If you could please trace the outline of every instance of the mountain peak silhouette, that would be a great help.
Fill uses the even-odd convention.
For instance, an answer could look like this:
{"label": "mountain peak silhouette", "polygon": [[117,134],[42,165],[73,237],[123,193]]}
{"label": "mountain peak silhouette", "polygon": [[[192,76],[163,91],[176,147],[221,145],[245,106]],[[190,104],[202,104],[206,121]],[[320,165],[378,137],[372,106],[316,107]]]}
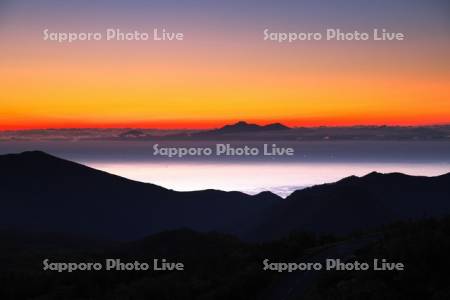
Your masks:
{"label": "mountain peak silhouette", "polygon": [[370,229],[396,221],[446,215],[450,212],[450,173],[432,177],[406,175],[401,173],[384,173],[372,172],[362,177],[350,176],[336,182],[315,186],[294,192],[283,201],[277,202],[271,211],[271,215],[265,219],[265,223],[256,231],[256,236],[261,239],[269,239],[278,238],[293,230],[300,230],[327,233],[347,234],[353,231]]}
{"label": "mountain peak silhouette", "polygon": [[227,192],[215,190],[180,192],[169,190],[153,184],[137,182],[56,157],[41,151],[30,151],[17,154],[0,155],[0,186],[2,193],[0,200],[0,228],[13,228],[28,230],[85,234],[116,239],[135,239],[157,232],[185,227],[200,231],[208,231],[219,230],[226,233],[241,234],[253,228],[267,209],[281,197],[271,194],[267,194],[251,196],[240,192]]}
{"label": "mountain peak silhouette", "polygon": [[26,151],[16,154],[7,154],[8,156],[23,157],[32,158],[53,157],[53,156],[43,151],[35,150],[31,150],[33,151]]}
{"label": "mountain peak silhouette", "polygon": [[200,133],[198,134],[205,135],[214,135],[229,134],[238,133],[257,132],[274,131],[287,130],[292,129],[280,123],[274,123],[266,125],[261,125],[245,122],[247,121],[238,121],[237,123],[226,125],[220,128]]}
{"label": "mountain peak silhouette", "polygon": [[177,192],[150,184],[137,182],[91,168],[38,151],[31,151],[18,154],[0,155],[0,186],[2,193],[0,200],[0,228],[15,228],[26,231],[55,232],[90,235],[116,239],[134,239],[165,230],[188,228],[199,231],[217,231],[262,240],[282,237],[294,230],[328,233],[349,233],[355,230],[362,230],[401,220],[419,218],[425,216],[440,216],[450,212],[450,173],[434,177],[412,176],[397,173],[383,174],[374,172],[362,177],[351,176],[337,182],[315,186],[294,192],[284,200],[268,191],[252,196],[242,193],[211,190],[188,192]]}

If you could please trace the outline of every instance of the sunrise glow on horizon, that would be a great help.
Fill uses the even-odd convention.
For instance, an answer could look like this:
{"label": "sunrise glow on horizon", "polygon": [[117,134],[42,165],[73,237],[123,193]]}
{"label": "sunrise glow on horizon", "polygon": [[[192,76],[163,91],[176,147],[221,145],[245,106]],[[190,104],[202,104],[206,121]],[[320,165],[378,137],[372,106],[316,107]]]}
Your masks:
{"label": "sunrise glow on horizon", "polygon": [[[210,3],[202,7],[172,2],[155,1],[150,4],[144,1],[131,1],[135,4],[124,9],[120,3],[103,1],[88,5],[88,1],[66,4],[48,0],[37,3],[19,0],[1,4],[0,39],[2,54],[0,61],[0,130],[55,128],[127,127],[172,129],[179,128],[213,128],[240,121],[262,124],[278,122],[291,126],[415,125],[450,124],[450,118],[450,37],[449,23],[445,1],[400,1],[395,4],[385,1],[377,5],[364,1],[350,1],[343,7],[336,7],[333,14],[329,14],[326,6],[307,1],[276,6],[265,1]],[[263,40],[263,28],[275,30],[323,30],[324,25],[348,29],[368,30],[377,26],[406,33],[406,41],[376,42],[304,42],[293,44],[280,44]],[[173,42],[141,42],[135,41],[115,42],[97,41],[66,44],[42,40],[42,31],[47,28],[56,31],[101,31],[111,27],[152,31],[155,27],[184,33],[186,40]],[[373,12],[363,19],[357,17],[359,12]],[[312,10],[317,19],[313,19],[308,15]],[[32,10],[34,18],[26,18]]]}

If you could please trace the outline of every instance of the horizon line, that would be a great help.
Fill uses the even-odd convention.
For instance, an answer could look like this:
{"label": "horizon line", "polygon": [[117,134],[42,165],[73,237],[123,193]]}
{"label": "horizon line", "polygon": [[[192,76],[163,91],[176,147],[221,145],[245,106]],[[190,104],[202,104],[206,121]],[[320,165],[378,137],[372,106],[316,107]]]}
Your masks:
{"label": "horizon line", "polygon": [[8,127],[4,128],[0,127],[0,132],[13,131],[28,131],[51,130],[103,130],[126,129],[158,130],[164,131],[183,130],[212,130],[221,128],[228,125],[234,125],[240,122],[244,122],[248,124],[254,124],[260,126],[264,126],[274,124],[280,124],[288,127],[292,129],[299,128],[344,128],[367,127],[422,127],[445,126],[450,126],[450,122],[426,123],[418,124],[408,123],[410,124],[380,123],[374,123],[334,124],[329,125],[325,124],[303,125],[287,125],[284,123],[279,121],[269,122],[257,122],[240,120],[238,121],[233,121],[217,126],[183,127],[159,126],[137,126],[132,126],[125,124],[120,124],[114,125],[114,124],[102,126],[91,124],[93,125],[79,126],[65,126],[43,127]]}

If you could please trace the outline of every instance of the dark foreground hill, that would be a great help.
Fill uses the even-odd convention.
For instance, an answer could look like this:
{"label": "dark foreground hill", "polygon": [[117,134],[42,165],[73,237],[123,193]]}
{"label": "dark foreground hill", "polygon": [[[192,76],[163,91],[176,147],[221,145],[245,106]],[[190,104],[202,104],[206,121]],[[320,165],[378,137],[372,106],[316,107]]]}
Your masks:
{"label": "dark foreground hill", "polygon": [[[311,277],[311,272],[295,274],[264,270],[263,260],[286,262],[312,262],[314,257],[336,257],[327,255],[334,248],[342,248],[359,240],[353,239],[337,241],[330,237],[318,237],[312,234],[292,234],[287,238],[267,243],[245,243],[234,237],[218,233],[199,233],[188,230],[178,230],[159,233],[134,242],[119,242],[97,241],[79,237],[48,234],[37,235],[14,232],[0,232],[1,247],[0,252],[0,299],[153,299],[194,300],[219,299],[282,299],[271,296],[280,283],[287,288],[283,299],[306,299],[310,300],[335,299],[449,299],[450,278],[447,274],[450,266],[450,217],[439,219],[434,219],[394,224],[378,230],[378,238],[355,250],[348,258],[362,262],[372,262],[374,258],[404,263],[407,268],[403,271],[323,271]],[[104,265],[105,260],[113,258],[126,262],[152,263],[154,259],[165,259],[170,262],[183,262],[185,269],[181,271],[124,271],[112,270],[62,272],[43,270],[44,260],[48,258],[50,263],[71,262],[83,263],[98,262]],[[302,293],[294,293],[303,286],[307,286]],[[292,275],[299,280],[291,281]]]}
{"label": "dark foreground hill", "polygon": [[177,192],[150,184],[136,182],[51,156],[42,152],[27,152],[0,156],[0,229],[10,228],[28,231],[53,232],[88,235],[123,240],[130,240],[166,230],[188,228],[199,231],[216,231],[233,234],[252,240],[267,240],[282,237],[293,231],[305,231],[344,234],[357,230],[364,230],[399,220],[437,216],[450,213],[450,174],[434,177],[415,177],[396,173],[390,174],[372,173],[363,177],[350,177],[335,183],[322,185],[297,191],[284,200],[270,193],[263,193],[252,196],[237,192],[226,192],[211,190],[191,192]]}
{"label": "dark foreground hill", "polygon": [[[276,257],[286,259],[294,259],[302,256],[307,248],[320,246],[331,241],[323,238],[319,239],[313,235],[303,234],[293,235],[286,239],[265,244],[251,244],[243,242],[233,236],[217,233],[200,233],[185,229],[159,233],[142,239],[130,242],[119,242],[95,241],[79,237],[48,234],[32,234],[0,231],[0,266],[0,300],[31,299],[147,299],[198,300],[234,299],[238,300],[261,299],[268,287],[281,274],[262,270],[262,261],[268,257]],[[100,270],[64,272],[43,270],[45,259],[49,259],[49,263],[62,263],[73,262],[80,263],[97,262],[104,267]],[[151,265],[150,270],[106,270],[105,259],[120,259],[122,263],[139,262]],[[153,259],[184,263],[184,271],[153,271]]]}
{"label": "dark foreground hill", "polygon": [[227,192],[212,190],[189,192],[177,192],[154,185],[136,182],[93,169],[40,152],[24,152],[26,153],[0,156],[0,228],[9,228],[50,232],[60,232],[80,234],[86,234],[114,239],[136,239],[156,232],[184,227],[200,231],[208,231],[215,230],[239,235],[253,228],[271,205],[280,198],[272,193],[262,193],[253,197],[239,192]]}
{"label": "dark foreground hill", "polygon": [[405,270],[395,272],[370,270],[366,272],[362,271],[325,272],[314,282],[312,287],[302,299],[307,300],[352,299],[416,300],[421,300],[425,299],[442,300],[450,299],[450,277],[448,273],[450,266],[450,217],[439,219],[430,219],[392,224],[381,230],[384,237],[378,242],[365,249],[357,250],[353,259],[363,262],[373,263],[374,258],[382,258],[392,262],[402,262],[405,266]]}

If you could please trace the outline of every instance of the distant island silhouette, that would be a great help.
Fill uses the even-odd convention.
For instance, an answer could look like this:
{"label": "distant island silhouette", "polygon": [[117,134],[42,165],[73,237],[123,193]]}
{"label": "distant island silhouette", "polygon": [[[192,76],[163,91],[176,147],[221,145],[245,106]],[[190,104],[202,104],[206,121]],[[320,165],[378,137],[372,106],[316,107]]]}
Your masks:
{"label": "distant island silhouette", "polygon": [[292,129],[280,123],[274,123],[266,125],[260,125],[244,122],[246,121],[240,121],[230,125],[226,125],[218,129],[209,130],[202,133],[217,134],[235,133],[244,132],[257,132],[268,131],[287,130]]}
{"label": "distant island silhouette", "polygon": [[146,128],[83,128],[0,131],[0,141],[33,140],[117,140],[121,141],[138,140],[204,140],[209,141],[222,140],[261,141],[335,141],[348,140],[357,141],[361,140],[390,141],[450,141],[450,125],[402,126],[376,125],[341,126],[289,127],[279,122],[264,125],[260,125],[243,121],[238,122],[211,129],[168,129]]}

